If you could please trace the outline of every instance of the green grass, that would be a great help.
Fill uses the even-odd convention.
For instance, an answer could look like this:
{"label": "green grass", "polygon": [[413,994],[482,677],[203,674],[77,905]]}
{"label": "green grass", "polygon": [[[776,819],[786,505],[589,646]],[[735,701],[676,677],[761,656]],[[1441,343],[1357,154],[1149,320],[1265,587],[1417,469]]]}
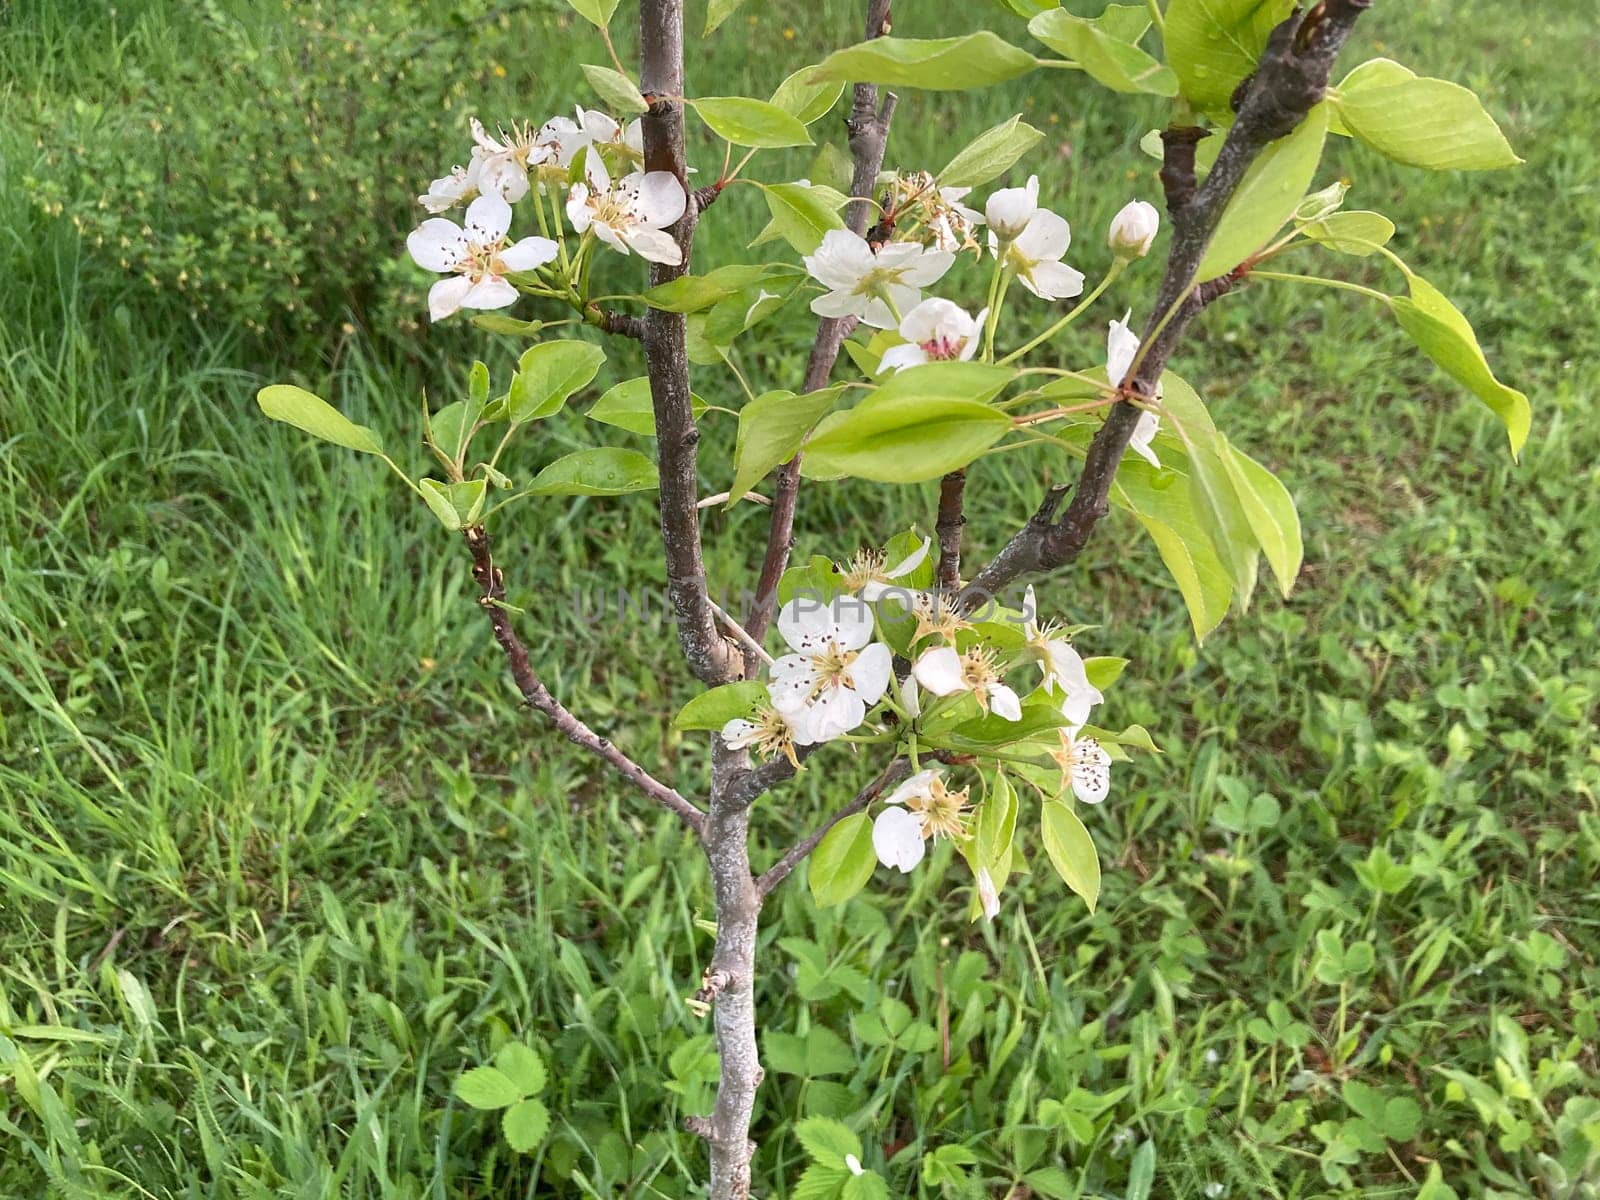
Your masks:
{"label": "green grass", "polygon": [[[849,1119],[898,1195],[940,1195],[916,1170],[923,1151],[964,1144],[981,1160],[965,1193],[1122,1196],[1134,1147],[1154,1142],[1158,1197],[1413,1196],[1433,1165],[1461,1197],[1592,1197],[1600,1183],[1600,752],[1600,555],[1594,345],[1600,337],[1600,160],[1590,135],[1600,40],[1582,0],[1526,5],[1379,4],[1346,61],[1377,51],[1480,89],[1529,163],[1512,174],[1425,177],[1345,146],[1329,166],[1402,226],[1396,248],[1468,310],[1498,370],[1534,400],[1535,432],[1515,468],[1496,422],[1416,356],[1383,315],[1346,296],[1255,285],[1213,308],[1175,366],[1202,385],[1222,428],[1292,484],[1307,528],[1307,570],[1288,602],[1264,594],[1199,647],[1151,546],[1117,516],[1054,588],[1099,651],[1133,658],[1109,717],[1152,728],[1168,754],[1117,771],[1112,800],[1089,818],[1108,870],[1095,917],[1044,871],[1024,882],[993,927],[966,924],[966,894],[947,856],[839,911],[815,912],[797,879],[767,910],[759,1007],[774,1034],[831,1029],[850,1049],[818,1079],[771,1072],[757,1114],[761,1194],[783,1196],[804,1163],[791,1123],[808,1112]],[[37,203],[27,179],[48,168],[37,107],[157,95],[171,63],[221,61],[220,12],[245,45],[275,46],[272,10],[149,2],[123,11],[18,3],[0,30],[0,316],[0,1196],[249,1198],[689,1195],[703,1150],[676,1128],[709,1094],[708,1026],[684,1006],[709,952],[704,871],[684,837],[518,709],[480,616],[461,548],[377,468],[268,426],[249,399],[263,380],[302,377],[399,447],[414,444],[416,396],[454,386],[440,345],[341,329],[290,339],[239,335],[121,272]],[[602,729],[688,787],[703,779],[704,746],[664,720],[692,691],[662,629],[581,622],[565,597],[657,577],[649,502],[635,498],[528,509],[500,538],[523,628],[549,683]],[[1104,222],[1129,196],[1154,190],[1126,110],[1079,81],[1052,79],[966,98],[905,97],[891,160],[935,167],[967,133],[1019,109],[1048,131],[1039,171],[1080,232],[1074,261],[1097,263]],[[762,91],[854,30],[853,4],[741,9],[692,70],[721,92]],[[529,1038],[551,1058],[555,1137],[537,1159],[510,1155],[491,1120],[451,1099],[452,1081],[510,1037]],[[534,117],[577,95],[576,62],[601,51],[552,3],[505,19],[495,36]],[[932,510],[930,491],[826,484],[804,494],[799,550],[838,556]],[[971,483],[972,549],[993,549],[1064,465],[1022,453],[981,465]],[[758,812],[757,855],[772,854],[849,783],[817,772]],[[861,1017],[891,996],[949,1039],[949,1055],[877,1046]],[[271,103],[221,75],[169,119],[278,120]],[[755,553],[759,513],[707,519],[715,580],[735,582]],[[703,226],[702,266],[733,258],[756,210],[735,189]],[[770,387],[797,379],[806,337],[798,321],[743,362]],[[522,472],[598,436],[574,415],[517,453]],[[373,178],[376,229],[405,221],[414,178]],[[897,33],[944,31],[957,16],[907,5]],[[705,481],[722,487],[727,434],[709,429]],[[1361,941],[1374,955],[1339,982],[1333,961]],[[1108,307],[1063,354],[1092,357]],[[737,404],[729,379],[705,370],[698,391]],[[371,290],[418,284],[375,267]],[[427,157],[460,156],[452,132]]]}

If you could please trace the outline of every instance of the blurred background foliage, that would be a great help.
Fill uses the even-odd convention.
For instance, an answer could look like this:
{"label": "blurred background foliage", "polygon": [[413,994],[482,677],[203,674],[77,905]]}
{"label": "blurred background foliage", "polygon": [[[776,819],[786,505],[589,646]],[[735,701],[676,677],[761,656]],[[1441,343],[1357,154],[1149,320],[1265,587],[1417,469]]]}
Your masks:
{"label": "blurred background foliage", "polygon": [[[709,951],[702,868],[680,836],[518,710],[478,614],[462,550],[376,468],[268,426],[249,399],[261,382],[298,377],[400,446],[416,440],[419,395],[452,396],[469,347],[504,379],[519,344],[421,321],[426,279],[400,252],[425,182],[467,154],[466,117],[541,119],[589,96],[577,67],[604,50],[562,3],[14,0],[0,11],[0,898],[0,1195],[276,1197],[688,1196],[703,1164],[678,1119],[704,1106],[713,1072],[705,1024],[683,1006]],[[1600,434],[1593,419],[1600,303],[1596,32],[1588,0],[1418,2],[1375,6],[1346,62],[1381,53],[1478,90],[1529,164],[1490,176],[1424,176],[1343,144],[1325,169],[1402,226],[1396,247],[1467,310],[1501,374],[1535,400],[1534,437],[1513,469],[1498,428],[1403,343],[1384,316],[1346,297],[1255,285],[1213,308],[1179,360],[1232,438],[1291,483],[1307,529],[1307,568],[1290,601],[1264,595],[1198,647],[1157,557],[1119,517],[1050,592],[1093,650],[1134,659],[1107,716],[1150,726],[1167,755],[1118,772],[1111,801],[1090,819],[1109,872],[1094,918],[1045,872],[1023,883],[995,926],[969,926],[959,871],[886,878],[848,911],[816,913],[794,884],[765,918],[767,1081],[757,1118],[761,1194],[783,1196],[805,1162],[788,1128],[807,1113],[849,1120],[898,1196],[1137,1197],[1136,1154],[1155,1155],[1154,1196],[1594,1196],[1599,1139],[1597,961]],[[665,719],[691,692],[661,621],[616,618],[616,590],[658,578],[649,500],[636,497],[528,509],[501,537],[513,595],[549,681],[615,739],[693,787],[705,753]],[[1095,275],[1110,214],[1158,188],[1136,142],[1160,111],[1054,75],[970,96],[904,95],[888,161],[921,169],[1013,111],[1047,131],[1036,162],[1044,190],[1078,230],[1071,261]],[[691,88],[757,95],[858,32],[857,5],[749,2],[711,39],[691,38]],[[451,1100],[452,1080],[514,1036],[548,1052],[554,1133],[541,1155],[512,1157],[489,1119]],[[840,557],[932,512],[931,489],[838,484],[804,494],[798,551]],[[982,463],[971,487],[971,552],[991,550],[1069,464],[1031,450]],[[846,770],[810,774],[757,818],[765,847],[779,847],[854,780]],[[798,380],[811,333],[797,311],[740,352],[757,388]],[[714,579],[734,587],[756,555],[764,515],[748,506],[706,518]],[[758,197],[733,188],[703,226],[697,265],[732,261],[759,223]],[[901,5],[898,34],[1020,27],[995,7]],[[628,437],[570,412],[519,451],[523,474],[578,446]],[[1154,288],[1147,268],[1060,348],[1063,362],[1099,361],[1104,321]],[[724,488],[731,430],[706,418],[706,487]],[[809,154],[758,158],[762,178],[803,175]],[[696,390],[737,406],[732,379],[702,370]],[[1345,260],[1318,268],[1375,284],[1381,264]],[[621,347],[596,388],[638,373]],[[703,133],[695,149],[707,178],[721,153]]]}

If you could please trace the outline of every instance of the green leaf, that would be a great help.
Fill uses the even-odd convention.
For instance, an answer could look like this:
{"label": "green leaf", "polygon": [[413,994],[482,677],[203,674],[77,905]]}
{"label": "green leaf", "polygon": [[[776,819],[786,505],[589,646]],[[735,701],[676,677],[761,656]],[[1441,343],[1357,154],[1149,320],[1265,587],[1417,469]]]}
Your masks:
{"label": "green leaf", "polygon": [[840,1193],[840,1200],[888,1200],[889,1193],[886,1181],[873,1171],[864,1171],[859,1175],[853,1174],[846,1179]]}
{"label": "green leaf", "polygon": [[731,264],[700,275],[685,275],[657,286],[644,293],[643,299],[653,307],[667,311],[693,313],[706,309],[746,288],[771,280],[796,280],[803,274],[800,267],[784,263]]}
{"label": "green leaf", "polygon": [[597,447],[571,453],[556,460],[539,472],[528,489],[531,495],[618,495],[654,489],[658,486],[657,468],[654,460],[634,450],[614,447]]}
{"label": "green leaf", "polygon": [[[468,421],[469,401],[457,401],[442,408],[428,416],[426,423],[426,433],[440,454],[452,464],[460,458],[473,424]],[[481,413],[481,404],[476,410]]]}
{"label": "green leaf", "polygon": [[1100,24],[1071,14],[1061,8],[1039,14],[1029,22],[1029,32],[1052,49],[1075,61],[1095,81],[1116,92],[1132,94],[1148,93],[1163,96],[1175,96],[1178,90],[1178,79],[1171,69],[1161,64],[1140,48],[1116,37]]}
{"label": "green leaf", "polygon": [[[619,383],[608,389],[585,414],[590,419],[645,436],[655,437],[655,419],[648,377],[642,376]],[[697,420],[709,407],[706,401],[698,395],[691,395],[691,413]]]}
{"label": "green leaf", "polygon": [[523,1093],[504,1073],[494,1067],[482,1066],[468,1071],[457,1079],[454,1090],[456,1096],[472,1108],[483,1110],[493,1110],[507,1107],[522,1099]]}
{"label": "green leaf", "polygon": [[648,110],[648,105],[636,84],[629,77],[614,69],[591,64],[581,64],[581,70],[591,87],[606,107],[612,111],[622,113],[642,113]]}
{"label": "green leaf", "polygon": [[1278,582],[1281,593],[1287,598],[1298,577],[1303,558],[1303,544],[1300,522],[1293,498],[1286,487],[1269,470],[1223,439],[1222,460],[1245,516]]}
{"label": "green leaf", "polygon": [[1428,1174],[1415,1200],[1460,1200],[1459,1195],[1443,1178],[1441,1167],[1437,1162],[1430,1165]]}
{"label": "green leaf", "polygon": [[744,0],[709,0],[706,18],[702,36],[709,37],[742,4]]}
{"label": "green leaf", "polygon": [[774,104],[744,97],[707,97],[689,101],[708,127],[719,136],[736,145],[759,148],[776,148],[813,144],[804,124],[800,119]]}
{"label": "green leaf", "polygon": [[1314,179],[1327,133],[1328,110],[1325,102],[1315,105],[1294,133],[1267,146],[1248,170],[1223,213],[1197,274],[1197,280],[1202,282],[1226,274],[1261,247],[1289,220]]}
{"label": "green leaf", "polygon": [[813,81],[836,80],[932,90],[964,90],[989,86],[1020,77],[1036,68],[1036,58],[987,30],[953,38],[926,40],[879,37],[838,50],[818,65],[811,77]]}
{"label": "green leaf", "polygon": [[859,1158],[862,1152],[862,1145],[857,1135],[841,1122],[828,1118],[812,1117],[799,1121],[794,1128],[795,1134],[809,1157],[819,1164],[843,1168],[847,1154]]}
{"label": "green leaf", "polygon": [[1490,170],[1515,166],[1522,162],[1476,95],[1470,90],[1449,81],[1419,76],[1392,60],[1377,59],[1356,68],[1328,97],[1338,117],[1338,129],[1397,162],[1432,170]]}
{"label": "green leaf", "polygon": [[528,1046],[519,1042],[507,1042],[495,1055],[495,1067],[516,1086],[522,1096],[532,1096],[542,1091],[546,1083],[546,1070],[538,1053]]}
{"label": "green leaf", "polygon": [[865,813],[857,813],[837,823],[824,837],[810,856],[808,867],[809,888],[818,907],[831,907],[845,902],[855,896],[867,883],[876,865],[876,855],[872,843],[872,819]]}
{"label": "green leaf", "polygon": [[832,424],[825,424],[807,445],[800,472],[807,478],[855,477],[877,482],[907,484],[933,480],[969,464],[1000,440],[1011,428],[1010,417],[988,405],[960,399],[924,400],[912,395],[883,396],[880,392],[841,415]]}
{"label": "green leaf", "polygon": [[807,255],[814,253],[828,230],[845,228],[838,211],[849,199],[835,189],[817,185],[808,186],[796,183],[763,186],[774,229],[798,254]]}
{"label": "green leaf", "polygon": [[972,844],[973,866],[987,869],[997,894],[1003,891],[1012,871],[1014,837],[1018,806],[1015,790],[1004,772],[997,772],[989,793],[978,813],[976,836]]}
{"label": "green leaf", "polygon": [[1042,804],[1042,833],[1045,850],[1054,868],[1071,890],[1084,899],[1091,913],[1095,911],[1099,896],[1101,877],[1099,861],[1091,836],[1075,812],[1060,801],[1050,800]]}
{"label": "green leaf", "polygon": [[1225,441],[1217,431],[1203,402],[1185,381],[1169,372],[1163,375],[1163,410],[1187,450],[1189,486],[1195,510],[1203,519],[1219,558],[1229,568],[1236,594],[1245,608],[1256,583],[1259,555],[1257,542],[1224,463]]}
{"label": "green leaf", "polygon": [[679,712],[673,722],[674,728],[681,730],[720,730],[729,720],[748,717],[767,700],[767,686],[759,680],[744,680],[716,687],[691,699]]}
{"label": "green leaf", "polygon": [[323,440],[363,453],[382,455],[383,451],[377,435],[369,428],[355,424],[317,396],[296,386],[279,384],[261,388],[257,394],[257,404],[267,417],[290,424]]}
{"label": "green leaf", "polygon": [[812,82],[808,78],[812,73],[811,68],[801,68],[787,77],[771,95],[770,104],[793,116],[805,125],[809,125],[830,111],[840,96],[845,85],[843,80]]}
{"label": "green leaf", "polygon": [[1130,1164],[1128,1181],[1125,1193],[1125,1200],[1149,1200],[1155,1176],[1156,1156],[1155,1145],[1152,1140],[1146,1140],[1137,1149]]}
{"label": "green leaf", "polygon": [[458,530],[473,524],[482,510],[486,493],[486,480],[481,478],[447,484],[433,479],[425,478],[418,482],[418,488],[427,506],[447,529]]}
{"label": "green leaf", "polygon": [[1171,0],[1166,10],[1163,37],[1168,63],[1178,77],[1183,96],[1198,109],[1212,113],[1227,113],[1233,92],[1241,81],[1254,71],[1272,29],[1292,12],[1295,0]]}
{"label": "green leaf", "polygon": [[937,175],[942,187],[976,187],[998,178],[1036,146],[1043,136],[1040,130],[1021,121],[1020,115],[1014,117],[982,133],[958,153]]}
{"label": "green leaf", "polygon": [[1355,210],[1333,213],[1304,225],[1301,231],[1307,238],[1340,253],[1361,257],[1369,256],[1388,243],[1395,233],[1395,226],[1388,218],[1376,212]]}
{"label": "green leaf", "polygon": [[1435,287],[1419,276],[1408,274],[1409,298],[1392,296],[1388,300],[1401,329],[1441,368],[1485,403],[1504,422],[1514,459],[1519,456],[1531,427],[1531,408],[1525,394],[1500,382],[1491,371],[1468,319]]}
{"label": "green leaf", "polygon": [[566,0],[571,8],[598,28],[605,29],[617,7],[619,0]]}
{"label": "green leaf", "polygon": [[1084,661],[1086,675],[1090,684],[1097,689],[1103,691],[1110,688],[1119,679],[1130,660],[1124,658],[1107,656],[1088,657]]}
{"label": "green leaf", "polygon": [[511,1148],[518,1153],[530,1154],[536,1151],[547,1135],[550,1123],[547,1109],[538,1099],[523,1099],[507,1109],[502,1117],[502,1130]]}
{"label": "green leaf", "polygon": [[533,346],[523,353],[508,393],[507,410],[512,425],[546,418],[560,411],[570,396],[591,382],[605,359],[604,351],[596,345],[574,340],[558,340]]}
{"label": "green leaf", "polygon": [[1109,4],[1100,15],[1092,19],[1092,23],[1108,35],[1120,41],[1132,44],[1138,43],[1151,26],[1152,18],[1149,6],[1145,4]]}
{"label": "green leaf", "polygon": [[785,391],[767,392],[748,402],[739,412],[739,425],[734,457],[734,477],[730,489],[729,507],[736,503],[771,470],[794,456],[806,436],[823,416],[831,411],[841,392],[838,387],[800,395]]}
{"label": "green leaf", "polygon": [[536,320],[521,320],[499,313],[479,313],[471,318],[473,325],[489,332],[511,336],[536,337],[542,329],[544,322]]}

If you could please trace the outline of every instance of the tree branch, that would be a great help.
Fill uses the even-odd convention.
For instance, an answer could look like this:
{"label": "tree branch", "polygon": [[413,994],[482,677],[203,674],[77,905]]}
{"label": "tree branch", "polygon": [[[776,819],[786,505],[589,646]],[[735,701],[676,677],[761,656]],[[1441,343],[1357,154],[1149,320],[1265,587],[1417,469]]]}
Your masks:
{"label": "tree branch", "polygon": [[[696,677],[711,686],[739,678],[744,670],[737,646],[718,633],[708,598],[698,516],[697,448],[699,436],[692,413],[684,315],[651,307],[642,319],[642,335],[657,431],[660,525],[669,590],[682,651]],[[670,172],[687,188],[683,106],[684,85],[682,0],[644,0],[640,5],[641,89],[651,106],[642,119],[645,170]],[[655,287],[686,273],[698,212],[692,192],[686,210],[672,231],[683,254],[679,265],[652,263],[649,283]]]}
{"label": "tree branch", "polygon": [[[1239,278],[1235,271],[1225,287],[1195,290],[1195,277],[1225,209],[1247,171],[1268,144],[1291,133],[1324,96],[1331,67],[1361,13],[1370,7],[1371,0],[1322,0],[1304,14],[1297,11],[1273,30],[1254,76],[1240,90],[1238,113],[1212,168],[1202,183],[1194,186],[1194,137],[1184,129],[1169,130],[1164,137],[1163,179],[1174,229],[1163,280],[1145,332],[1142,358],[1132,377],[1121,382],[1126,395],[1152,401],[1159,379],[1193,317]],[[1113,405],[1092,441],[1070,504],[1059,521],[1052,520],[1060,494],[1047,495],[1045,505],[974,578],[967,595],[975,598],[996,595],[1023,574],[1054,569],[1076,558],[1109,508],[1108,497],[1118,468],[1142,409],[1126,400]]]}
{"label": "tree branch", "polygon": [[937,588],[952,593],[960,587],[960,570],[961,536],[966,519],[964,515],[965,470],[959,470],[944,476],[941,481],[939,502],[935,530],[939,547],[939,557],[935,581]]}
{"label": "tree branch", "polygon": [[770,868],[754,881],[758,895],[765,897],[811,854],[824,837],[841,821],[861,811],[886,790],[908,777],[911,772],[911,763],[904,757],[893,760],[878,776],[843,807],[828,818],[821,826],[791,848]]}
{"label": "tree branch", "polygon": [[656,779],[608,740],[598,735],[556,700],[533,671],[526,648],[516,634],[505,601],[503,574],[492,560],[490,535],[480,526],[471,526],[463,532],[473,559],[473,576],[480,590],[479,603],[490,620],[495,638],[506,658],[519,691],[528,705],[544,713],[566,738],[600,758],[657,804],[678,816],[698,835],[702,829],[706,814],[674,789]]}
{"label": "tree branch", "polygon": [[[883,161],[889,128],[898,99],[893,92],[886,92],[880,100],[875,84],[854,84],[851,114],[846,121],[853,161],[852,199],[846,210],[846,227],[864,237],[871,210],[870,202]],[[768,628],[775,611],[778,585],[789,561],[800,478],[799,454],[778,469],[766,548],[746,627],[758,641]],[[802,393],[825,388],[844,341],[857,325],[854,317],[820,319],[802,383]],[[890,0],[869,0],[863,41],[887,34],[890,24]],[[752,654],[746,653],[746,674],[757,670]]]}

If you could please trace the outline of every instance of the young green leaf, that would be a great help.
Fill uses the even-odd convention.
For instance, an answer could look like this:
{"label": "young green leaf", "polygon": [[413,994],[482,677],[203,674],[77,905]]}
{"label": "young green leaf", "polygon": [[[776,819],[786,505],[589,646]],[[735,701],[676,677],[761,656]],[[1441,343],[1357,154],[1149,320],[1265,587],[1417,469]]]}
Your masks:
{"label": "young green leaf", "polygon": [[569,397],[592,381],[605,359],[604,351],[596,345],[575,340],[560,340],[542,343],[530,348],[522,354],[508,394],[508,416],[513,424],[546,418],[560,411]]}
{"label": "young green leaf", "polygon": [[690,101],[698,115],[714,133],[735,145],[758,148],[776,148],[812,144],[812,139],[800,119],[774,104],[743,97],[707,97]]}
{"label": "young green leaf", "polygon": [[290,424],[323,440],[363,453],[383,455],[382,446],[377,436],[370,428],[355,424],[317,396],[296,386],[279,384],[265,387],[257,392],[258,406],[267,417]]}
{"label": "young green leaf", "polygon": [[844,88],[844,80],[810,81],[811,68],[801,68],[785,78],[771,96],[770,103],[788,113],[806,125],[813,123],[833,108]]}
{"label": "young green leaf", "polygon": [[[655,419],[648,377],[642,376],[613,385],[585,414],[590,419],[645,436],[655,437]],[[691,413],[697,420],[706,410],[709,404],[698,395],[691,395]]]}
{"label": "young green leaf", "polygon": [[813,1117],[798,1121],[793,1130],[809,1157],[823,1165],[844,1168],[846,1155],[859,1158],[862,1152],[862,1145],[857,1135],[841,1122],[828,1118]]}
{"label": "young green leaf", "polygon": [[1261,247],[1290,219],[1312,182],[1320,159],[1327,131],[1328,113],[1326,102],[1315,105],[1298,128],[1288,136],[1268,145],[1247,171],[1221,217],[1196,276],[1202,282],[1226,274]]}
{"label": "young green leaf", "polygon": [[1424,279],[1413,274],[1408,275],[1409,297],[1390,296],[1389,303],[1399,325],[1439,367],[1483,401],[1504,422],[1514,459],[1519,456],[1531,427],[1531,408],[1525,394],[1500,382],[1491,370],[1468,320],[1444,295]]}
{"label": "young green leaf", "polygon": [[1006,172],[1042,139],[1041,131],[1021,121],[1020,116],[1014,116],[1008,120],[987,130],[962,149],[938,174],[939,185],[946,187],[975,187],[990,182]]}
{"label": "young green leaf", "polygon": [[585,19],[601,29],[606,28],[617,7],[619,0],[566,0],[570,7]]}
{"label": "young green leaf", "polygon": [[587,81],[605,106],[612,111],[623,113],[642,113],[648,110],[648,105],[636,84],[627,76],[611,68],[589,64],[582,64],[581,69]]}
{"label": "young green leaf", "polygon": [[515,1152],[522,1154],[532,1154],[546,1138],[549,1127],[549,1115],[545,1105],[536,1099],[528,1098],[520,1101],[507,1108],[502,1118],[502,1129],[508,1143]]}
{"label": "young green leaf", "polygon": [[1140,48],[1117,38],[1096,22],[1070,14],[1062,8],[1040,13],[1029,22],[1029,32],[1052,49],[1074,61],[1095,81],[1116,92],[1134,94],[1144,93],[1173,97],[1178,92],[1178,79],[1171,69],[1161,64]]}
{"label": "young green leaf", "polygon": [[1304,225],[1301,231],[1307,238],[1339,253],[1360,257],[1369,256],[1388,243],[1395,233],[1395,226],[1388,218],[1376,212],[1354,210],[1332,213]]}
{"label": "young green leaf", "polygon": [[867,813],[857,813],[837,823],[824,837],[810,856],[808,867],[808,880],[812,897],[819,907],[832,907],[851,899],[865,886],[877,863],[872,841],[872,822]]}
{"label": "young green leaf", "polygon": [[496,1053],[494,1066],[517,1087],[522,1096],[532,1096],[542,1091],[546,1083],[546,1073],[544,1063],[536,1051],[521,1042],[508,1042]]}
{"label": "young green leaf", "polygon": [[655,461],[634,450],[615,447],[595,447],[566,455],[549,464],[533,480],[528,490],[531,495],[578,495],[601,496],[617,495],[655,489],[659,482]]}
{"label": "young green leaf", "polygon": [[837,80],[932,90],[964,90],[984,87],[1014,79],[1031,71],[1038,65],[1035,57],[987,30],[958,37],[927,40],[880,37],[836,51],[816,67],[810,78],[814,81]]}
{"label": "young green leaf", "polygon": [[481,511],[485,500],[487,481],[482,478],[446,484],[436,480],[425,478],[418,482],[418,487],[427,506],[447,529],[458,530],[475,523]]}
{"label": "young green leaf", "polygon": [[680,710],[673,722],[674,728],[681,730],[720,730],[729,720],[749,717],[755,709],[767,700],[767,686],[759,680],[745,680],[719,686],[694,697]]}
{"label": "young green leaf", "polygon": [[844,228],[844,223],[838,212],[849,198],[834,189],[818,185],[806,186],[798,182],[763,186],[775,231],[800,255],[813,254],[827,231]]}
{"label": "young green leaf", "polygon": [[1303,543],[1300,523],[1293,497],[1281,481],[1263,466],[1223,438],[1222,443],[1222,462],[1251,529],[1278,581],[1280,591],[1287,598],[1297,580],[1303,558]]}
{"label": "young green leaf", "polygon": [[1071,890],[1084,899],[1091,913],[1095,911],[1100,891],[1101,875],[1098,856],[1089,832],[1073,810],[1060,801],[1052,800],[1042,804],[1042,837],[1046,852],[1054,868]]}
{"label": "young green leaf", "polygon": [[495,1067],[483,1066],[466,1071],[456,1082],[454,1090],[457,1097],[473,1108],[481,1110],[493,1110],[507,1107],[522,1099],[523,1093],[507,1076]]}
{"label": "young green leaf", "polygon": [[744,0],[709,0],[703,32],[702,36],[707,37],[714,33],[741,4]]}
{"label": "young green leaf", "polygon": [[734,479],[730,486],[729,507],[736,503],[773,468],[793,457],[812,428],[832,409],[840,394],[839,387],[798,395],[785,391],[767,392],[750,401],[741,409],[734,459]]}
{"label": "young green leaf", "polygon": [[1394,161],[1431,170],[1490,170],[1515,166],[1522,162],[1473,91],[1448,81],[1418,76],[1393,60],[1375,59],[1353,70],[1328,98],[1337,115],[1337,131],[1352,136]]}
{"label": "young green leaf", "polygon": [[[881,391],[819,429],[806,446],[801,471],[806,477],[826,479],[848,476],[886,483],[914,483],[934,479],[970,464],[1011,430],[1011,420],[1006,414],[986,404],[956,398],[926,398],[911,394],[886,395]],[[925,367],[899,372],[901,376],[910,376]]]}
{"label": "young green leaf", "polygon": [[1183,96],[1196,108],[1209,113],[1226,113],[1235,87],[1254,70],[1272,29],[1292,11],[1295,0],[1171,0],[1166,9],[1163,37],[1168,63],[1177,75]]}

